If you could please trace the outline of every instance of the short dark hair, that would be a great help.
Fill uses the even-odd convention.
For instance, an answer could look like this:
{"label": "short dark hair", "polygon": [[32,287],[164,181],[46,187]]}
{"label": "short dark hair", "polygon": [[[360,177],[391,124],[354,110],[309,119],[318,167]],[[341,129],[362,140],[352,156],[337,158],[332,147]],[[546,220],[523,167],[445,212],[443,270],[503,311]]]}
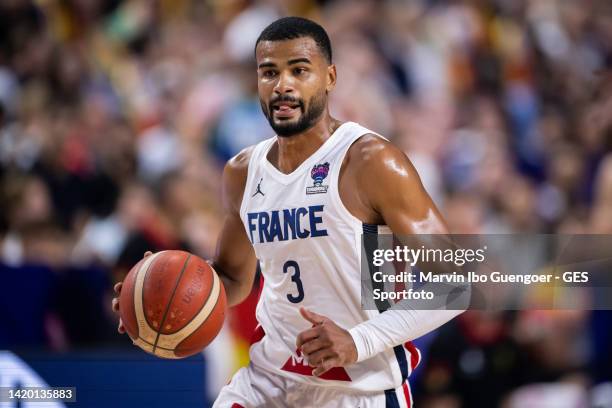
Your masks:
{"label": "short dark hair", "polygon": [[332,63],[332,53],[330,40],[324,28],[320,25],[311,20],[299,17],[285,17],[275,21],[266,27],[261,33],[256,42],[255,47],[262,41],[278,41],[294,39],[305,37],[309,37],[313,39],[324,55],[328,63]]}

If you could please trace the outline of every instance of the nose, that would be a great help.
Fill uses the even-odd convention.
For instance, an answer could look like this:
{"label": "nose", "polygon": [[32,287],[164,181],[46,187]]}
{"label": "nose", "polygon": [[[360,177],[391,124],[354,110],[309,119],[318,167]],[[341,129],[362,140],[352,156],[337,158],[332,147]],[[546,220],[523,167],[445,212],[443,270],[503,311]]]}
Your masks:
{"label": "nose", "polygon": [[288,93],[292,93],[294,90],[293,86],[293,82],[289,74],[283,72],[279,74],[278,80],[274,88],[275,93],[280,95]]}

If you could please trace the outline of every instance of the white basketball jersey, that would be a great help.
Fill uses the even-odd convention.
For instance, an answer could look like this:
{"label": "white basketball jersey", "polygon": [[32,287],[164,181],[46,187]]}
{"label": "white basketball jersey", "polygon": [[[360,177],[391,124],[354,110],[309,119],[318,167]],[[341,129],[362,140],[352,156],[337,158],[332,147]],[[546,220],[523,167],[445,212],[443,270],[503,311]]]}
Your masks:
{"label": "white basketball jersey", "polygon": [[281,173],[265,158],[277,137],[270,138],[256,145],[252,153],[240,214],[261,266],[264,282],[256,313],[259,326],[256,340],[250,349],[251,362],[260,368],[301,381],[313,384],[365,391],[385,391],[400,386],[418,362],[419,354],[411,343],[388,350],[362,362],[342,368],[337,366],[319,378],[312,376],[312,370],[296,348],[296,335],[312,326],[299,313],[300,306],[328,317],[341,327],[348,329],[379,314],[379,311],[364,311],[361,307],[361,282],[360,263],[362,233],[391,232],[387,227],[364,224],[350,213],[341,202],[338,186],[339,172],[346,153],[351,145],[361,136],[373,132],[353,122],[345,122],[329,137],[319,149],[290,174]]}

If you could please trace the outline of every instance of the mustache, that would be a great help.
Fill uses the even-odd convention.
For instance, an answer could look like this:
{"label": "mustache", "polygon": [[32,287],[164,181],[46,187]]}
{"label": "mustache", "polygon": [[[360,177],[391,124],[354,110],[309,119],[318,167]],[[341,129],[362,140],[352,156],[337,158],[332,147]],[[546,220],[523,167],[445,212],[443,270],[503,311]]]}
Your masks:
{"label": "mustache", "polygon": [[280,102],[285,102],[294,104],[298,104],[301,110],[303,110],[304,104],[302,99],[291,97],[293,96],[286,95],[282,95],[280,96],[270,100],[269,105],[270,112],[273,108],[273,104]]}

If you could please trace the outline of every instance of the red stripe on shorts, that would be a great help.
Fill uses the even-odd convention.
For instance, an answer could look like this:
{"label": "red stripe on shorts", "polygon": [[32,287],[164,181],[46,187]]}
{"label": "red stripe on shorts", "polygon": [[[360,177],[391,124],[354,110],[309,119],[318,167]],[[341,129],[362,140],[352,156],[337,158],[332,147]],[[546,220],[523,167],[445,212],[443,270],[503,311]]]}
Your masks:
{"label": "red stripe on shorts", "polygon": [[420,356],[419,352],[414,344],[410,341],[404,344],[405,348],[409,351],[410,355],[410,357],[411,371],[415,369],[419,365],[420,361]]}
{"label": "red stripe on shorts", "polygon": [[232,408],[244,408],[243,406],[237,403],[233,403],[231,407]]}
{"label": "red stripe on shorts", "polygon": [[408,381],[404,382],[402,387],[403,387],[404,394],[408,408],[411,408],[411,399],[409,386],[408,386],[407,382]]}

